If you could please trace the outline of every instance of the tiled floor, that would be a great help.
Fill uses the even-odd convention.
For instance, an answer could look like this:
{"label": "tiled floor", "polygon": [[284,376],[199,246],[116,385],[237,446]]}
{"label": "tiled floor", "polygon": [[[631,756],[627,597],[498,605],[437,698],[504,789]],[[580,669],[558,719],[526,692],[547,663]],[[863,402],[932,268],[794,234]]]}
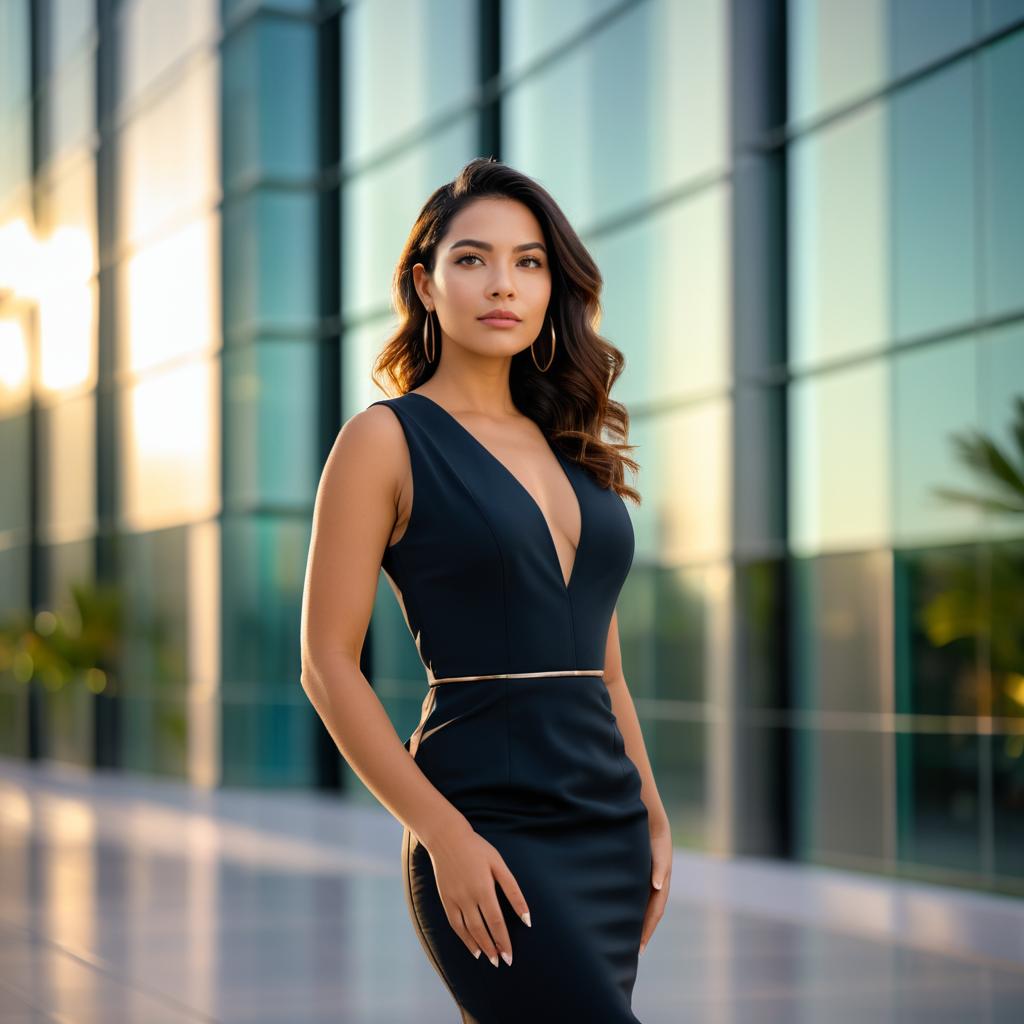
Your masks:
{"label": "tiled floor", "polygon": [[[452,1002],[424,956],[407,917],[399,872],[400,827],[384,810],[347,806],[327,796],[246,791],[199,793],[181,784],[0,760],[0,1022],[183,1024],[200,1021],[331,1024],[458,1024]],[[1024,902],[768,862],[718,861],[678,851],[669,910],[641,961],[633,1007],[643,1024],[905,1024],[1024,1023]]]}

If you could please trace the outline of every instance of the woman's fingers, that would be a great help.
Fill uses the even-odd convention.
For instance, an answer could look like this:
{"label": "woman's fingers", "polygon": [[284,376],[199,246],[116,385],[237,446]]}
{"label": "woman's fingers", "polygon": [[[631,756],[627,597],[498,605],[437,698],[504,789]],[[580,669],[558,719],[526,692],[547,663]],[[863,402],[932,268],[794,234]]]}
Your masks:
{"label": "woman's fingers", "polygon": [[474,957],[479,958],[482,951],[478,942],[472,934],[466,924],[464,916],[460,908],[456,908],[454,915],[449,915],[449,922],[456,933],[463,942]]}
{"label": "woman's fingers", "polygon": [[493,869],[496,878],[514,911],[528,926],[532,927],[528,905],[511,871],[499,854]]}
{"label": "woman's fingers", "polygon": [[662,918],[667,898],[667,888],[663,885],[661,890],[652,889],[643,921],[639,952],[642,954],[655,929]]}
{"label": "woman's fingers", "polygon": [[475,905],[464,910],[465,919],[472,935],[477,938],[478,943],[490,961],[495,967],[499,967],[498,950],[495,942],[491,938],[485,919],[479,907]]}

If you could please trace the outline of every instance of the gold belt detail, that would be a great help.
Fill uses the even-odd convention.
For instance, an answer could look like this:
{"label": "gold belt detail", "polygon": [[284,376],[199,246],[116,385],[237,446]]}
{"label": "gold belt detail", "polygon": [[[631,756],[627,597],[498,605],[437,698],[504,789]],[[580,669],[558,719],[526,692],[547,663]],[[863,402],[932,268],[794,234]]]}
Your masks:
{"label": "gold belt detail", "polygon": [[595,675],[603,677],[604,669],[577,670],[554,670],[531,672],[486,674],[436,678],[428,671],[428,685],[433,686],[440,683],[489,679],[522,678],[535,678],[551,676],[576,676]]}

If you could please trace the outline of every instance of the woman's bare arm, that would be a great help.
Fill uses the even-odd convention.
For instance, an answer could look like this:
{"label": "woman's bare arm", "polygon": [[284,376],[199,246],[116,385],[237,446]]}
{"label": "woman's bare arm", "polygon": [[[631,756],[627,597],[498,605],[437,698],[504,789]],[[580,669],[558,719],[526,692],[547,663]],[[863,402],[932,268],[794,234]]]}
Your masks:
{"label": "woman's bare arm", "polygon": [[302,686],[345,759],[376,798],[417,837],[429,853],[440,898],[452,928],[475,957],[484,952],[496,968],[499,954],[511,965],[512,946],[495,885],[500,885],[514,911],[530,924],[528,902],[499,851],[473,829],[468,819],[427,779],[398,736],[381,702],[359,669],[360,655],[373,607],[383,553],[395,526],[400,481],[409,477],[409,455],[400,423],[386,406],[372,406],[353,416],[339,432],[323,470],[316,498],[302,609]]}
{"label": "woman's bare arm", "polygon": [[642,781],[642,799],[648,810],[651,823],[660,825],[664,830],[668,830],[667,814],[658,791],[635,706],[623,672],[616,610],[612,616],[606,646],[604,679],[610,695],[614,712],[624,743],[626,753],[636,766]]}
{"label": "woman's bare arm", "polygon": [[302,605],[301,640],[301,684],[343,756],[374,796],[429,848],[437,844],[440,834],[469,822],[432,784],[405,748],[380,701],[358,666],[377,590],[382,555],[395,525],[397,487],[408,472],[409,456],[396,416],[384,406],[373,406],[350,417],[336,437],[322,473],[316,498]]}

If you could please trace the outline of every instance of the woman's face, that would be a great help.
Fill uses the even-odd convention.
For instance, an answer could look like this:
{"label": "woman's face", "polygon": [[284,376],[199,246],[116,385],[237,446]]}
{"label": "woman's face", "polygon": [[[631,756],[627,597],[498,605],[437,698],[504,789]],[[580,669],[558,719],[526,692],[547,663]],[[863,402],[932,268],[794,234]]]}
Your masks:
{"label": "woman's face", "polygon": [[[528,207],[518,201],[501,198],[479,198],[462,209],[452,220],[446,234],[437,244],[434,273],[428,274],[422,264],[416,264],[412,272],[420,298],[428,309],[435,309],[444,335],[458,345],[481,355],[510,357],[529,346],[543,331],[552,288],[549,262],[540,223]],[[519,320],[490,322],[482,318],[494,308],[515,314]]]}

